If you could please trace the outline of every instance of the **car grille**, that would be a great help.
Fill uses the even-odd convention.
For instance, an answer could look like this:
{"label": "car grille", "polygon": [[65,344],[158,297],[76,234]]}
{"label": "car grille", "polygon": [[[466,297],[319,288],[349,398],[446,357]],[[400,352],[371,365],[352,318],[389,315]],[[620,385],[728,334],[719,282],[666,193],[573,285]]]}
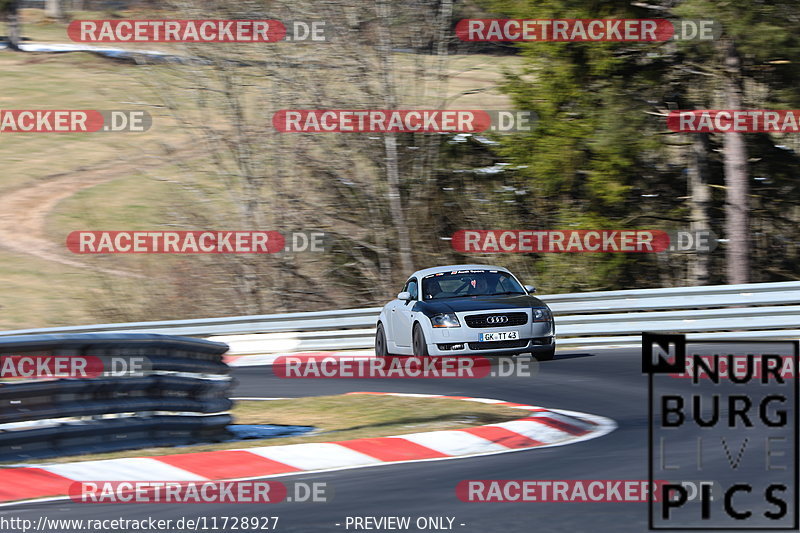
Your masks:
{"label": "car grille", "polygon": [[490,342],[472,342],[468,343],[471,350],[491,350],[495,349],[518,348],[526,347],[528,343],[528,339],[521,339],[517,340],[496,341]]}
{"label": "car grille", "polygon": [[[528,315],[524,312],[514,312],[512,313],[500,313],[492,314],[470,315],[465,317],[465,321],[468,327],[473,328],[487,328],[496,327],[517,326],[525,324],[528,322]],[[506,317],[508,320],[502,323],[491,323],[488,321],[489,317]]]}

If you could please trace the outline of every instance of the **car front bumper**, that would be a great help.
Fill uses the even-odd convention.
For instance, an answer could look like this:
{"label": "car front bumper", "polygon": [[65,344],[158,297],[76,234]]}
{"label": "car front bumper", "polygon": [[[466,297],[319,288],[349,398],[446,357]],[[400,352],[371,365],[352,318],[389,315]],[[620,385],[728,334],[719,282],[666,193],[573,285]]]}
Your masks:
{"label": "car front bumper", "polygon": [[428,345],[429,354],[435,356],[458,355],[488,356],[501,354],[533,353],[544,352],[552,349],[555,343],[554,337],[550,336],[530,339],[520,339],[520,343],[513,343],[509,341],[474,343],[443,343]]}
{"label": "car front bumper", "polygon": [[[429,325],[426,332],[426,339],[429,354],[437,356],[450,355],[482,355],[532,353],[547,351],[553,348],[555,341],[555,329],[552,321],[538,322],[531,322],[531,309],[511,309],[513,310],[464,312],[456,313],[461,326],[454,328],[434,328]],[[527,323],[513,326],[472,328],[467,326],[465,316],[484,315],[493,315],[505,313],[518,313],[525,312],[528,317]],[[494,341],[482,342],[479,337],[483,333],[502,332],[517,331],[520,339],[514,340]]]}

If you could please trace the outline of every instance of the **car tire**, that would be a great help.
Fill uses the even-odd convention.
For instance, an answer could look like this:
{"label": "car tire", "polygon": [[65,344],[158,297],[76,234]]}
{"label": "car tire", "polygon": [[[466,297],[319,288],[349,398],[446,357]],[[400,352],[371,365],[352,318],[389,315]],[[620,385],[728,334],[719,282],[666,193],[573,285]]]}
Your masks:
{"label": "car tire", "polygon": [[544,351],[536,352],[532,354],[537,361],[548,361],[554,359],[555,349],[555,344],[553,346]]}
{"label": "car tire", "polygon": [[413,355],[419,357],[428,357],[429,355],[423,331],[419,324],[415,324],[413,328],[412,341]]}
{"label": "car tire", "polygon": [[389,357],[388,346],[384,328],[382,324],[378,324],[375,339],[375,353],[376,357]]}

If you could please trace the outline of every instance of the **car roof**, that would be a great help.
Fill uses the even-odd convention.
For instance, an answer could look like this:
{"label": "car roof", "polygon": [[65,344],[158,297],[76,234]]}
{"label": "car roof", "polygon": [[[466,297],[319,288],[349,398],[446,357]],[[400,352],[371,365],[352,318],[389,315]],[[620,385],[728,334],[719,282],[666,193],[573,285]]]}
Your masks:
{"label": "car roof", "polygon": [[458,264],[454,265],[447,265],[429,268],[416,271],[410,277],[415,276],[421,278],[433,274],[441,272],[447,272],[459,270],[496,270],[505,272],[509,272],[508,269],[501,267],[492,265],[480,264]]}

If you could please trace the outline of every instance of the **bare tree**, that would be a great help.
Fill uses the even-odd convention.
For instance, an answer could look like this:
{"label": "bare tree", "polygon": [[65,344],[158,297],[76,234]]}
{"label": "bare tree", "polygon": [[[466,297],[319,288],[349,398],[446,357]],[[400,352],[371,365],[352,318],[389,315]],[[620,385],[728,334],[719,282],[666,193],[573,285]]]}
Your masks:
{"label": "bare tree", "polygon": [[21,34],[21,25],[19,11],[19,0],[0,0],[0,11],[5,15],[7,31],[7,42],[10,49],[20,51],[20,44],[22,39]]}
{"label": "bare tree", "polygon": [[180,0],[173,5],[186,18],[310,20],[324,20],[329,43],[279,42],[248,46],[185,45],[185,53],[197,60],[170,66],[148,65],[146,81],[154,86],[168,112],[193,135],[204,156],[187,161],[176,184],[186,196],[176,208],[175,223],[183,227],[201,228],[272,229],[286,233],[317,228],[335,236],[335,254],[325,255],[228,256],[215,258],[216,274],[209,272],[205,279],[216,279],[234,293],[235,313],[253,313],[307,309],[315,303],[330,306],[346,286],[350,304],[353,298],[364,304],[378,303],[397,291],[397,284],[414,269],[414,238],[423,243],[430,234],[419,222],[410,223],[406,213],[414,185],[424,176],[430,176],[435,160],[425,146],[441,137],[437,134],[279,133],[271,123],[276,112],[283,109],[378,109],[419,108],[431,105],[413,93],[418,87],[445,85],[447,73],[442,61],[430,63],[430,53],[398,55],[396,48],[432,49],[445,56],[452,9],[451,2],[420,0],[407,5],[354,0],[330,3],[253,0],[239,3]]}
{"label": "bare tree", "polygon": [[[401,199],[396,134],[392,133],[385,133],[384,138],[386,157],[385,165],[388,188],[388,195],[390,214],[397,230],[400,261],[404,272],[409,273],[413,271],[413,263],[409,230],[406,220],[406,213]],[[379,27],[379,39],[378,52],[380,64],[381,82],[385,108],[391,110],[397,108],[396,86],[394,80],[394,64],[392,60],[391,29],[391,13],[389,0],[379,0],[377,4]]]}
{"label": "bare tree", "polygon": [[[727,264],[727,279],[730,284],[748,283],[749,279],[750,248],[749,217],[749,190],[747,160],[747,149],[742,132],[729,132],[724,135],[723,151],[726,189],[726,237],[728,241],[726,256]],[[741,61],[733,40],[722,41],[724,72],[724,101],[727,109],[742,109],[742,84]]]}
{"label": "bare tree", "polygon": [[45,16],[51,18],[55,19],[60,21],[65,19],[65,14],[62,3],[62,0],[45,0]]}
{"label": "bare tree", "polygon": [[[709,168],[708,155],[711,150],[707,133],[696,133],[690,149],[690,162],[688,167],[689,181],[689,191],[691,211],[691,231],[707,231],[711,229],[709,211],[711,199],[711,190],[709,186]],[[696,253],[691,256],[689,277],[691,285],[708,285],[710,278],[710,254],[704,253]]]}

